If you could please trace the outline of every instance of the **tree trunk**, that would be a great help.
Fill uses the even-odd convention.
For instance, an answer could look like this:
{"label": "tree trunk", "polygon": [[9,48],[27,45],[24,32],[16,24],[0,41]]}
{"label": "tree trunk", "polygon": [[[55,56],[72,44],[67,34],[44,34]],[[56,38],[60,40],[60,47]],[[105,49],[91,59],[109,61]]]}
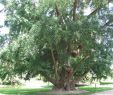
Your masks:
{"label": "tree trunk", "polygon": [[65,67],[63,67],[59,73],[58,71],[59,76],[59,80],[56,79],[51,77],[45,76],[47,80],[53,84],[54,85],[53,90],[58,91],[71,91],[76,89],[78,83],[85,77],[88,72],[89,71],[85,72],[84,73],[84,74],[80,76],[76,77],[76,79],[74,79],[74,72],[72,68],[73,67],[67,66]]}
{"label": "tree trunk", "polygon": [[85,76],[81,76],[79,77],[75,80],[73,75],[74,73],[73,68],[69,66],[66,66],[66,65],[62,67],[63,68],[59,70],[61,71],[57,72],[58,76],[57,80],[55,77],[53,78],[46,75],[45,76],[46,73],[43,74],[44,77],[46,77],[46,79],[54,85],[53,90],[58,91],[66,91],[75,90],[76,89],[75,85]]}
{"label": "tree trunk", "polygon": [[61,81],[63,82],[59,81],[55,86],[54,84],[53,90],[58,91],[68,91],[75,90],[75,82],[74,81],[72,82],[65,82]]}
{"label": "tree trunk", "polygon": [[65,65],[61,70],[59,73],[59,80],[57,80],[56,84],[54,84],[53,90],[59,90],[68,91],[76,89],[75,88],[75,82],[73,80],[73,75],[74,71],[73,73],[73,68],[69,66],[67,66]]}

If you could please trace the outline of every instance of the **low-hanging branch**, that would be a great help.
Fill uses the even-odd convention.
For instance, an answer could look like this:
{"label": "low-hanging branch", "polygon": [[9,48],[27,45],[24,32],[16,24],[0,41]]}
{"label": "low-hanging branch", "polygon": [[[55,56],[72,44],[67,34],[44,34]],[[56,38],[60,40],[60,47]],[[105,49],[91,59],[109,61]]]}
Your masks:
{"label": "low-hanging branch", "polygon": [[56,80],[50,77],[46,74],[46,72],[41,75],[43,76],[50,82],[55,85],[56,85]]}

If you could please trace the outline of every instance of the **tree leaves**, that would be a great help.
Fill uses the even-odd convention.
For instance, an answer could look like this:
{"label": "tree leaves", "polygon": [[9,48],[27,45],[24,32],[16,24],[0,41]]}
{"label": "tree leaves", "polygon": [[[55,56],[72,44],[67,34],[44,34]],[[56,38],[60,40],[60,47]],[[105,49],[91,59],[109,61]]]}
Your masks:
{"label": "tree leaves", "polygon": [[[98,78],[104,77],[110,73],[110,69],[112,57],[112,39],[113,35],[111,27],[102,27],[108,20],[112,21],[112,15],[106,5],[107,4],[106,0],[103,0],[103,2],[96,0],[84,1],[80,0],[74,8],[73,6],[74,0],[42,0],[38,2],[38,6],[37,4],[29,0],[12,0],[6,4],[7,24],[10,28],[10,32],[8,36],[10,40],[6,50],[3,54],[5,57],[0,59],[4,61],[4,65],[10,58],[10,60],[8,64],[12,65],[14,74],[22,75],[27,76],[29,73],[34,76],[38,74],[44,75],[45,72],[51,77],[55,78],[55,71],[58,75],[59,70],[64,66],[68,64],[73,68],[75,72],[73,78],[75,79],[80,75],[84,76],[87,72],[92,72],[96,74]],[[84,15],[83,10],[89,6],[95,11],[90,14],[90,16]],[[72,57],[72,51],[75,54]],[[53,62],[52,56],[55,58]],[[52,55],[51,50],[53,53]],[[74,20],[73,18],[74,15]]]}

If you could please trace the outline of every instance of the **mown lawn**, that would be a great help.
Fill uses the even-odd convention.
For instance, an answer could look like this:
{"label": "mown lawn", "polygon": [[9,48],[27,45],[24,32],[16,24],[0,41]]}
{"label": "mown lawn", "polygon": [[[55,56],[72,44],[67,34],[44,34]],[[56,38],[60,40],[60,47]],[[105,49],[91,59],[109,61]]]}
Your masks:
{"label": "mown lawn", "polygon": [[[0,88],[0,94],[13,95],[40,95],[40,92],[47,92],[51,90],[51,87],[46,87],[38,89],[27,89],[23,88],[25,89],[19,88],[8,87],[6,88]],[[81,91],[82,90],[90,91],[88,93],[80,94],[78,95],[88,95],[92,93],[99,92],[107,90],[109,90],[113,89],[113,88],[103,87],[96,88],[92,87],[88,87],[90,86],[86,87],[80,87]]]}
{"label": "mown lawn", "polygon": [[42,92],[46,92],[50,90],[50,88],[46,88],[36,89],[29,89],[15,88],[0,88],[0,92],[1,94],[5,94],[8,95],[6,94],[11,95],[40,95],[38,93]]}
{"label": "mown lawn", "polygon": [[103,91],[112,90],[113,88],[107,87],[100,87],[94,88],[96,87],[85,86],[87,87],[80,87],[81,90],[85,90],[89,92],[88,93],[80,94],[78,95],[89,95],[93,93],[102,92]]}

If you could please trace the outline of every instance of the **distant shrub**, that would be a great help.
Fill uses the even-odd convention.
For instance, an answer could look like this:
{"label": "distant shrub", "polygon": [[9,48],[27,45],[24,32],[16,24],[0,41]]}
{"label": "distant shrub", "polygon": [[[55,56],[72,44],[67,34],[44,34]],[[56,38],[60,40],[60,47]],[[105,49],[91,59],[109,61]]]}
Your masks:
{"label": "distant shrub", "polygon": [[106,85],[113,84],[113,82],[100,82],[100,85]]}
{"label": "distant shrub", "polygon": [[7,81],[3,81],[2,84],[3,85],[22,85],[22,83],[21,83],[17,80],[11,80]]}

